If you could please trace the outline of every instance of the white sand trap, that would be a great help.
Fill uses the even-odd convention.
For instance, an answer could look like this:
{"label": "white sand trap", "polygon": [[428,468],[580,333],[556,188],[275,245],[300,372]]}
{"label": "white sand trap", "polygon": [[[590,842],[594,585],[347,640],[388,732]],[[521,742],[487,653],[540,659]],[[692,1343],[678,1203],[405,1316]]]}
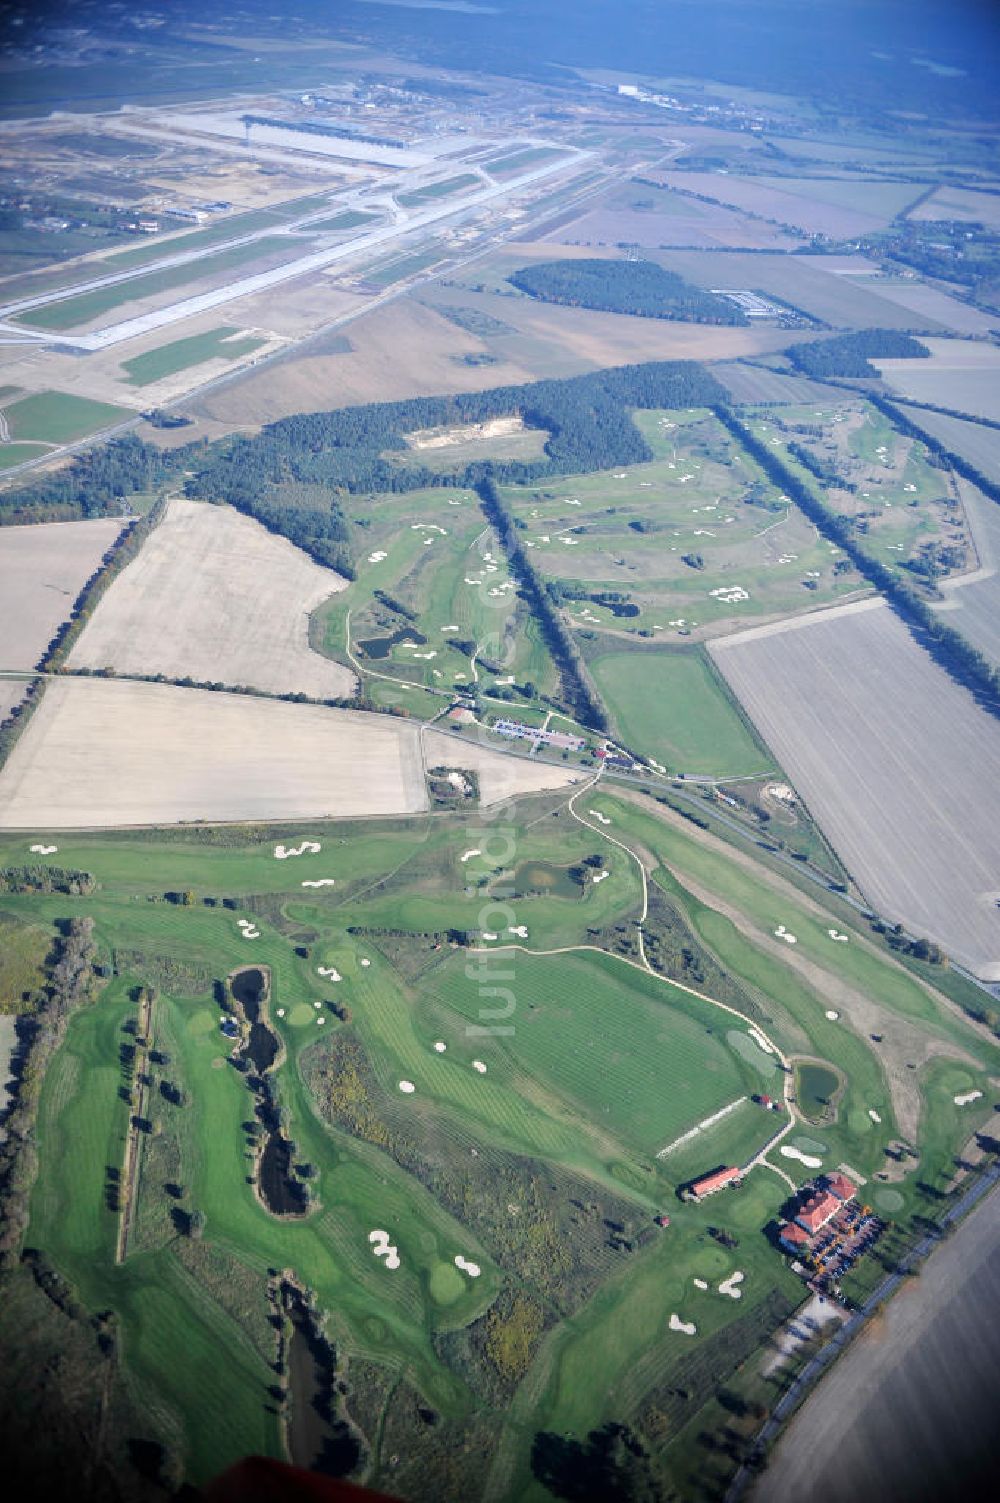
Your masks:
{"label": "white sand trap", "polygon": [[390,1250],[386,1257],[384,1266],[388,1269],[394,1271],[402,1265],[398,1255],[395,1251]]}
{"label": "white sand trap", "polygon": [[405,1079],[398,1082],[398,1089],[405,1094],[413,1094],[416,1088],[413,1082]]}
{"label": "white sand trap", "polygon": [[869,1108],[868,1113],[869,1117],[874,1124],[881,1124],[882,1120],[881,1116],[875,1109]]}
{"label": "white sand trap", "polygon": [[318,1010],[322,1007],[322,1003],[319,1001],[314,1001],[313,1005],[314,1009]]}
{"label": "white sand trap", "polygon": [[606,870],[593,874],[592,883],[595,885],[600,883],[610,876],[610,872]]}
{"label": "white sand trap", "polygon": [[242,937],[249,940],[253,940],[260,937],[260,932],[255,928],[251,927],[242,929]]}
{"label": "white sand trap", "polygon": [[483,1074],[487,1073],[487,1065],[482,1061],[477,1059],[472,1061],[472,1068],[477,1071],[477,1073]]}
{"label": "white sand trap", "polygon": [[743,1281],[745,1276],[742,1271],[737,1270],[725,1280],[718,1285],[718,1291],[722,1294],[734,1299],[740,1299],[743,1293],[737,1286]]}
{"label": "white sand trap", "polygon": [[967,1093],[954,1096],[954,1103],[958,1106],[963,1106],[969,1104],[982,1097],[982,1090],[974,1090]]}
{"label": "white sand trap", "polygon": [[685,1322],[675,1313],[671,1313],[668,1324],[669,1330],[692,1336],[696,1334],[697,1328],[694,1323]]}
{"label": "white sand trap", "polygon": [[316,1019],[317,1026],[323,1026],[326,1021],[325,1017],[321,1016]]}
{"label": "white sand trap", "polygon": [[285,1015],[285,1008],[278,1008],[276,1011],[276,1016],[282,1019]]}
{"label": "white sand trap", "polygon": [[366,958],[362,958],[359,964],[363,967],[370,967],[371,963],[370,959]]}
{"label": "white sand trap", "polygon": [[46,855],[54,854],[59,850],[57,845],[32,844],[29,848],[30,852],[35,854]]}
{"label": "white sand trap", "polygon": [[248,927],[253,927],[252,921],[248,919],[242,918],[237,920],[237,927],[244,929]]}
{"label": "white sand trap", "polygon": [[808,1168],[815,1169],[822,1167],[821,1158],[805,1154],[795,1147],[788,1145],[781,1145],[779,1151],[786,1158],[799,1161]]}
{"label": "white sand trap", "polygon": [[446,1052],[447,1046],[444,1041],[435,1041],[433,1045],[434,1051],[440,1054]]}
{"label": "white sand trap", "polygon": [[827,932],[830,938],[836,942],[846,943],[849,939],[848,935],[840,932],[834,928],[830,928]]}
{"label": "white sand trap", "polygon": [[701,1278],[695,1277],[693,1280],[694,1285],[699,1289],[703,1291],[707,1290],[709,1286],[707,1281]]}
{"label": "white sand trap", "polygon": [[528,935],[528,930],[526,925],[518,925],[516,926],[510,926],[508,932],[520,938],[527,939]]}
{"label": "white sand trap", "polygon": [[482,939],[490,941],[498,939],[499,937],[498,933],[487,931],[482,931]]}
{"label": "white sand trap", "polygon": [[758,1047],[765,1053],[770,1055],[776,1052],[774,1048],[758,1030],[751,1028],[748,1031],[749,1036]]}
{"label": "white sand trap", "polygon": [[368,563],[375,564],[385,560],[388,555],[385,551],[377,550],[368,555]]}
{"label": "white sand trap", "polygon": [[307,879],[302,881],[300,885],[304,888],[320,888],[335,885],[335,879],[329,878],[321,879]]}
{"label": "white sand trap", "polygon": [[274,859],[283,860],[301,856],[308,853],[317,855],[321,850],[321,843],[313,841],[306,840],[296,847],[287,847],[283,844],[278,844],[274,850]]}
{"label": "white sand trap", "polygon": [[826,1018],[831,1021],[838,1021],[840,1015],[838,1011],[829,1008],[825,1013]]}
{"label": "white sand trap", "polygon": [[606,826],[612,823],[611,819],[595,809],[591,809],[587,812],[600,823]]}
{"label": "white sand trap", "polygon": [[478,1278],[481,1273],[481,1269],[479,1265],[467,1259],[462,1255],[457,1255],[454,1260],[455,1266],[473,1278]]}
{"label": "white sand trap", "polygon": [[384,1266],[391,1270],[399,1269],[400,1263],[397,1247],[390,1243],[388,1233],[381,1229],[375,1229],[370,1232],[368,1240],[376,1257],[384,1259]]}
{"label": "white sand trap", "polygon": [[323,967],[317,967],[317,974],[333,982],[338,982],[343,979],[338,970],[334,967]]}
{"label": "white sand trap", "polygon": [[482,853],[480,848],[471,848],[463,853],[460,857],[460,860],[463,864],[473,857],[483,854]]}

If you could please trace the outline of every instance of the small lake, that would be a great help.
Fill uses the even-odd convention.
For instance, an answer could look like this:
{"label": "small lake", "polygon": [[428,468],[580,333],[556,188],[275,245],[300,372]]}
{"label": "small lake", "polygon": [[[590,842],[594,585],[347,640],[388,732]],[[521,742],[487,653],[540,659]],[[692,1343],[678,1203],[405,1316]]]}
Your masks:
{"label": "small lake", "polygon": [[353,1471],[361,1458],[361,1448],[353,1431],[337,1414],[337,1397],[335,1392],[336,1368],[333,1349],[317,1330],[297,1299],[286,1304],[292,1321],[292,1333],[288,1351],[288,1372],[291,1401],[288,1425],[288,1441],[293,1465],[329,1476],[344,1477]]}
{"label": "small lake", "polygon": [[517,867],[513,876],[514,897],[540,895],[579,899],[582,894],[582,886],[569,875],[570,868],[555,865],[542,861],[527,861]]}
{"label": "small lake", "polygon": [[267,1134],[256,1161],[257,1186],[262,1200],[269,1211],[278,1216],[301,1215],[308,1209],[303,1187],[293,1172],[293,1155],[291,1145],[281,1130],[279,1113],[273,1094],[273,1083],[268,1077],[281,1051],[280,1040],[267,1021],[268,975],[258,967],[247,967],[230,975],[229,986],[236,1009],[241,1012],[249,1028],[248,1042],[238,1051],[238,1058],[252,1065],[252,1072],[246,1077],[248,1087],[256,1098],[255,1115]]}
{"label": "small lake", "polygon": [[387,658],[394,646],[405,644],[422,646],[426,644],[428,638],[413,627],[406,627],[397,629],[394,633],[380,637],[360,640],[356,644],[366,657],[372,659],[382,659]]}
{"label": "small lake", "polygon": [[818,1121],[830,1116],[833,1110],[831,1103],[840,1088],[840,1079],[834,1070],[814,1062],[804,1062],[795,1065],[795,1085],[797,1101],[804,1115],[811,1120]]}

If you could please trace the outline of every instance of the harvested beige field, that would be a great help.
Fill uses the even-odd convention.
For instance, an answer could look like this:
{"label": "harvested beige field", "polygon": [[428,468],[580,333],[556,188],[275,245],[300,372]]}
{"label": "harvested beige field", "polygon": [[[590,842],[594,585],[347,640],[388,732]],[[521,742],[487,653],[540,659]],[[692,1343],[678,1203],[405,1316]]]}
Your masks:
{"label": "harvested beige field", "polygon": [[930,338],[923,341],[930,351],[930,357],[917,360],[893,359],[871,361],[894,392],[902,397],[945,407],[953,411],[1000,421],[1000,349],[989,343],[958,339]]}
{"label": "harvested beige field", "polygon": [[31,680],[26,679],[2,678],[0,682],[0,724],[6,719],[17,704],[19,704],[25,693]]}
{"label": "harvested beige field", "polygon": [[424,763],[476,767],[484,802],[569,782],[569,773],[469,746],[432,731],[426,750],[421,747],[421,727],[392,717],[153,684],[64,677],[50,682],[43,700],[0,775],[0,828],[28,830],[106,828],[184,823],[379,816],[422,812],[428,808]]}
{"label": "harvested beige field", "polygon": [[135,560],[127,566],[109,588],[70,655],[69,667],[112,668],[123,674],[155,674],[247,686],[270,692],[303,692],[317,699],[352,695],[357,684],[352,671],[313,652],[308,641],[309,613],[347,584],[341,576],[312,562],[301,550],[230,507],[174,498]]}
{"label": "harvested beige field", "polygon": [[80,592],[122,530],[122,521],[114,518],[0,528],[0,669],[30,669],[36,665],[60,625],[67,619]]}
{"label": "harvested beige field", "polygon": [[1000,199],[993,193],[983,193],[950,185],[941,186],[908,214],[907,218],[920,221],[932,221],[939,220],[979,223],[995,228],[1000,226]]}
{"label": "harvested beige field", "polygon": [[475,771],[479,781],[481,804],[490,805],[520,795],[563,787],[580,780],[583,775],[579,770],[498,752],[489,747],[477,744],[469,733],[458,734],[426,729],[423,733],[424,757],[426,766],[450,765]]}
{"label": "harvested beige field", "polygon": [[712,656],[871,904],[885,916],[939,942],[952,957],[986,980],[1000,980],[1000,871],[996,855],[996,832],[1000,827],[1000,722],[980,709],[914,641],[901,621],[880,602],[867,602],[743,632],[710,645]]}
{"label": "harvested beige field", "polygon": [[883,228],[899,209],[919,196],[920,189],[915,185],[869,180],[745,177],[715,172],[663,172],[660,176],[665,185],[708,197],[730,206],[794,228],[810,235],[819,234],[838,239]]}

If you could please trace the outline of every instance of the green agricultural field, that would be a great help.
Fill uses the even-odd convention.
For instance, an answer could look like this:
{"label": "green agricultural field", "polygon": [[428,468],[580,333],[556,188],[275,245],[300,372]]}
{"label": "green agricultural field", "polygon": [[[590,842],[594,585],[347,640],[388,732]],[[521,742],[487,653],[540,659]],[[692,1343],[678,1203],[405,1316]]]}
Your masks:
{"label": "green agricultural field", "polygon": [[182,288],[228,271],[233,271],[270,258],[290,260],[303,253],[303,241],[270,236],[215,252],[189,262],[136,276],[127,280],[42,305],[17,316],[20,322],[43,329],[66,330],[88,323],[111,311],[137,301]]}
{"label": "green agricultural field", "polygon": [[233,326],[221,326],[205,333],[173,341],[122,362],[122,369],[128,373],[131,384],[141,386],[147,385],[195,365],[214,359],[237,359],[259,347],[267,341],[251,336],[236,337],[241,332]]}
{"label": "green agricultural field", "polygon": [[23,443],[63,444],[81,439],[132,415],[127,409],[68,393],[45,391],[21,398],[5,410],[12,438]]}
{"label": "green agricultural field", "polygon": [[312,220],[309,225],[310,231],[321,231],[326,233],[351,229],[367,223],[378,217],[375,213],[356,210],[348,210],[327,218]]}
{"label": "green agricultural field", "polygon": [[46,452],[42,446],[29,443],[7,443],[0,446],[0,470],[6,470],[40,457],[41,452]]}
{"label": "green agricultural field", "polygon": [[482,186],[482,182],[476,173],[465,173],[398,195],[398,201],[405,206],[416,206],[445,197],[474,186]]}
{"label": "green agricultural field", "polygon": [[144,265],[171,255],[209,248],[223,242],[281,225],[321,209],[328,202],[327,195],[312,195],[267,208],[228,216],[207,227],[169,238],[157,237],[140,246],[108,257],[105,261],[109,271]]}
{"label": "green agricultural field", "polygon": [[[804,1290],[764,1233],[809,1168],[776,1148],[740,1187],[699,1206],[678,1200],[677,1187],[720,1162],[746,1163],[784,1123],[748,1099],[781,1079],[779,1063],[754,1039],[750,1016],[788,1056],[829,1065],[846,1084],[828,1120],[797,1123],[782,1145],[829,1169],[845,1162],[891,1203],[899,1237],[917,1234],[968,1135],[992,1119],[1000,1048],[883,951],[832,894],[800,891],[745,851],[707,836],[647,800],[598,785],[570,802],[565,791],[520,801],[493,821],[473,811],[407,819],[54,836],[59,863],[94,875],[89,896],[5,894],[0,909],[20,987],[30,985],[67,915],[93,919],[97,966],[91,1002],[76,1009],[42,1082],[36,1135],[39,1164],[25,1240],[71,1287],[83,1332],[94,1312],[115,1312],[117,1381],[174,1474],[197,1486],[243,1454],[283,1454],[266,1271],[291,1269],[325,1317],[359,1450],[353,1477],[403,1496],[498,1500],[550,1498],[534,1436],[578,1437],[608,1421],[628,1423],[647,1449],[654,1475],[697,1503],[699,1434],[718,1423],[716,1394],[729,1384],[774,1399],[754,1377],[777,1324],[796,1307]],[[259,1197],[248,1127],[255,1101],[220,1029],[220,982],[251,963],[269,972],[268,1023],[280,1045],[273,1081],[297,1176],[312,1191],[306,1215],[278,1218]],[[115,1263],[139,986],[153,987],[148,1094],[127,1256]],[[634,933],[644,896],[633,849],[643,850],[653,892],[645,928],[649,942],[673,922],[697,971],[725,981],[728,1012],[714,1005],[711,985],[677,984],[615,954]],[[443,492],[379,499],[368,534],[403,548],[400,588],[427,549],[393,506],[441,507]],[[512,874],[535,868],[584,873],[512,899]],[[919,1156],[881,1184],[886,1147],[902,1134]],[[0,866],[23,865],[25,837],[0,837]],[[390,1235],[400,1267],[386,1268],[368,1238],[378,1228]],[[447,537],[479,520],[455,492]],[[306,837],[321,848],[282,858],[276,850]],[[735,1271],[744,1274],[738,1301],[718,1288]],[[22,1393],[36,1391],[19,1368],[10,1373]],[[291,1404],[305,1402],[292,1373]],[[780,922],[797,944],[774,939]]]}
{"label": "green agricultural field", "polygon": [[589,661],[590,671],[623,741],[631,748],[660,762],[670,771],[716,778],[741,777],[774,770],[774,761],[743,716],[702,648],[670,648],[641,651],[602,650]]}
{"label": "green agricultural field", "polygon": [[443,259],[445,252],[442,244],[434,244],[429,247],[404,256],[379,261],[364,270],[363,275],[364,281],[374,287],[385,288],[411,277],[437,264]]}
{"label": "green agricultural field", "polygon": [[[456,487],[353,497],[347,510],[353,555],[357,560],[357,579],[325,605],[314,621],[314,638],[330,655],[346,659],[349,611],[350,649],[381,697],[389,692],[389,679],[444,693],[477,686],[487,695],[498,689],[520,701],[509,683],[533,683],[540,694],[555,688],[555,672],[536,623],[519,599],[504,559],[485,522],[475,493]],[[446,700],[439,698],[433,713],[443,708]],[[409,709],[411,701],[404,698],[397,701]],[[410,640],[389,641],[401,634]]]}

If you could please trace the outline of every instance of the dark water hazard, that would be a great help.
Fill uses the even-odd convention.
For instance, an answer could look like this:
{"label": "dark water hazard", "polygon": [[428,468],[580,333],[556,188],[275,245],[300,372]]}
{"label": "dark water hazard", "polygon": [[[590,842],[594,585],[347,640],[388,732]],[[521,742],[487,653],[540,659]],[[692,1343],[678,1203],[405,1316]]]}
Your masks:
{"label": "dark water hazard", "polygon": [[306,1201],[302,1185],[294,1176],[292,1170],[293,1156],[291,1146],[278,1129],[274,1129],[267,1138],[258,1165],[258,1183],[261,1196],[268,1209],[275,1215],[301,1215],[306,1209]]}
{"label": "dark water hazard", "polygon": [[796,1092],[798,1103],[804,1115],[813,1120],[820,1120],[831,1115],[831,1103],[840,1087],[840,1079],[833,1070],[819,1064],[806,1062],[797,1065],[795,1070]]}
{"label": "dark water hazard", "polygon": [[266,979],[262,971],[256,968],[249,968],[236,973],[231,979],[231,987],[234,999],[239,1003],[250,1027],[249,1040],[242,1053],[251,1062],[258,1073],[263,1074],[272,1068],[280,1048],[278,1037],[263,1020],[263,1003],[266,992]]}
{"label": "dark water hazard", "polygon": [[257,1186],[265,1207],[275,1215],[302,1215],[309,1208],[306,1191],[293,1172],[293,1148],[282,1131],[279,1111],[269,1074],[282,1049],[279,1038],[266,1021],[267,978],[263,971],[254,966],[232,974],[229,984],[234,1001],[249,1026],[249,1038],[237,1056],[246,1068],[247,1086],[257,1098],[254,1115],[266,1134],[256,1165]]}
{"label": "dark water hazard", "polygon": [[359,1442],[351,1428],[338,1414],[335,1355],[331,1346],[316,1330],[310,1317],[297,1298],[287,1304],[293,1328],[288,1350],[288,1374],[291,1400],[288,1438],[292,1464],[333,1477],[345,1477],[356,1469],[362,1454]]}
{"label": "dark water hazard", "polygon": [[555,865],[542,861],[527,861],[516,867],[513,878],[514,895],[518,897],[533,895],[555,896],[569,898],[580,898],[582,890],[580,884],[571,876],[569,868]]}
{"label": "dark water hazard", "polygon": [[393,634],[359,641],[357,645],[367,658],[376,659],[383,659],[387,657],[394,646],[404,644],[425,646],[427,637],[412,627],[398,628]]}

